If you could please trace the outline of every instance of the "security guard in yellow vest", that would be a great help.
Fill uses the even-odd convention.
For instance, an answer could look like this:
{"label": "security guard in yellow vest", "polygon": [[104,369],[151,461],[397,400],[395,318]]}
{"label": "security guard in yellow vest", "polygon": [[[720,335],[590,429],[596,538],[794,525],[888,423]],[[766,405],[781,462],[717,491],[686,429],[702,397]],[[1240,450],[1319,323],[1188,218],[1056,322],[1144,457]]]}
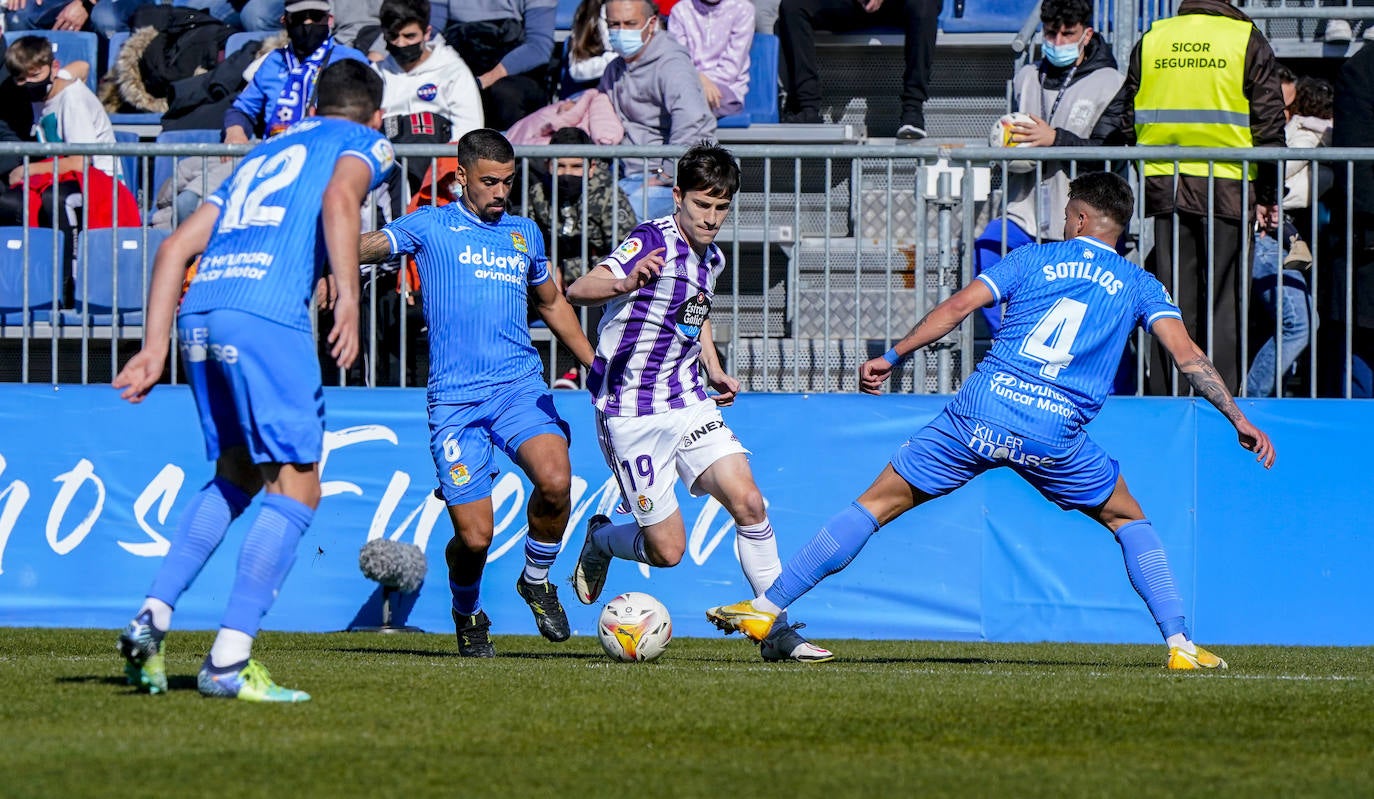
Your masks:
{"label": "security guard in yellow vest", "polygon": [[[1114,105],[1122,111],[1118,123],[1127,143],[1149,146],[1216,147],[1284,147],[1284,104],[1272,49],[1248,17],[1224,0],[1183,0],[1174,17],[1156,21],[1133,49],[1125,83]],[[1145,190],[1144,213],[1154,218],[1154,247],[1148,265],[1178,301],[1192,336],[1205,347],[1230,391],[1238,391],[1244,356],[1239,347],[1241,325],[1240,244],[1258,205],[1273,205],[1279,178],[1274,163],[1250,164],[1247,171],[1238,160],[1225,162],[1157,160],[1144,162]],[[1149,385],[1152,394],[1176,393],[1167,354],[1156,346],[1150,366]],[[1209,285],[1214,300],[1207,308]]]}

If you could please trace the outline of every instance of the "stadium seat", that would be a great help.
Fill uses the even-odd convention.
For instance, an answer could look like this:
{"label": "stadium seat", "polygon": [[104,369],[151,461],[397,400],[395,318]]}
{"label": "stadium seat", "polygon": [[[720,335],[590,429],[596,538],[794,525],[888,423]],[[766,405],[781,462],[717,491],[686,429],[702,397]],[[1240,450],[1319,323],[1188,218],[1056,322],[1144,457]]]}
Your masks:
{"label": "stadium seat", "polygon": [[775,35],[755,32],[750,51],[749,88],[745,98],[744,109],[738,113],[717,120],[718,127],[731,128],[747,127],[752,124],[770,124],[779,122],[778,103],[778,83],[779,39]]}
{"label": "stadium seat", "polygon": [[89,68],[86,83],[92,92],[96,92],[99,77],[102,71],[97,59],[98,49],[98,39],[96,33],[88,32],[41,30],[13,30],[4,32],[6,41],[12,43],[19,37],[31,35],[46,39],[52,43],[56,60],[63,64],[78,60],[88,62]]}
{"label": "stadium seat", "polygon": [[75,280],[76,309],[61,311],[62,325],[107,327],[114,325],[116,310],[120,325],[142,326],[143,312],[155,252],[169,233],[156,228],[101,228],[82,232],[78,240]]}
{"label": "stadium seat", "polygon": [[[219,143],[221,139],[221,131],[214,129],[190,129],[192,130],[164,131],[158,134],[156,141],[160,143]],[[148,206],[152,207],[163,184],[173,176],[174,156],[156,156],[153,163],[151,197]]]}
{"label": "stadium seat", "polygon": [[250,42],[261,42],[275,35],[271,32],[257,31],[240,31],[230,35],[226,41],[224,47],[224,53],[226,57],[236,52],[246,44]]}
{"label": "stadium seat", "polygon": [[[25,328],[32,322],[50,322],[53,317],[53,302],[56,295],[52,268],[56,254],[63,252],[65,233],[46,228],[0,227],[0,331],[7,335]],[[28,313],[27,319],[24,312],[25,304],[24,275],[30,267],[27,300]]]}
{"label": "stadium seat", "polygon": [[[139,167],[142,159],[137,155],[119,156],[122,182],[137,196],[141,189],[141,171]],[[124,130],[115,130],[114,135],[117,143],[137,143],[140,139],[136,133]]]}
{"label": "stadium seat", "polygon": [[581,0],[558,0],[555,19],[555,29],[558,31],[571,31],[575,12]]}
{"label": "stadium seat", "polygon": [[947,33],[1017,33],[1028,17],[1036,12],[1038,0],[974,0],[970,2],[954,0],[952,9],[945,9],[940,17],[941,29]]}
{"label": "stadium seat", "polygon": [[[135,112],[131,113],[110,113],[109,117],[112,125],[118,129],[122,126],[157,126],[161,124],[161,114],[156,112]],[[112,70],[117,59],[120,51],[131,35],[127,32],[117,32],[110,37],[105,68],[105,72]],[[127,185],[136,192],[139,187],[126,181]],[[133,141],[138,141],[136,133]],[[116,130],[117,138],[120,131]]]}

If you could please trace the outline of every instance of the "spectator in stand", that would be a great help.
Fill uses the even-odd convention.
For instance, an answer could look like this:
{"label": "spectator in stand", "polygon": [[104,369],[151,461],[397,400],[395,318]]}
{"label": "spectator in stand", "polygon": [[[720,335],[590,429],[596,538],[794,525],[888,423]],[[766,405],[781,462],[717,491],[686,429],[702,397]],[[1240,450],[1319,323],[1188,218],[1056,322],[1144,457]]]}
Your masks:
{"label": "spectator in stand", "polygon": [[457,51],[476,76],[482,92],[487,126],[501,131],[549,101],[548,68],[553,51],[557,0],[442,0],[433,5],[431,23]]}
{"label": "spectator in stand", "polygon": [[[200,9],[233,28],[253,32],[276,32],[282,29],[281,17],[284,12],[283,0],[173,0],[174,5]],[[98,0],[97,7],[113,2],[120,6],[130,3],[141,6],[157,0]],[[123,15],[126,23],[132,14],[132,8],[129,13]]]}
{"label": "spectator in stand", "polygon": [[900,121],[896,136],[905,140],[917,140],[927,136],[923,108],[928,96],[928,86],[935,46],[941,0],[782,0],[777,28],[780,39],[781,71],[787,101],[783,122],[816,123],[822,122],[820,81],[814,38],[814,29],[838,31],[880,26],[902,27],[905,35],[903,84]]}
{"label": "spectator in stand", "polygon": [[[385,53],[384,27],[380,20],[380,9],[384,0],[336,0],[333,9],[335,20],[334,38],[339,42],[371,55],[375,52],[377,56],[372,60],[379,60]],[[422,29],[428,27],[429,22],[427,18],[422,25]]]}
{"label": "spectator in stand", "polygon": [[683,0],[674,5],[669,18],[668,29],[689,53],[696,68],[708,104],[717,118],[739,113],[743,108],[745,96],[749,88],[750,49],[754,32],[755,8],[746,0]]}
{"label": "spectator in stand", "polygon": [[[138,206],[130,191],[118,181],[119,165],[113,156],[92,156],[68,155],[15,166],[8,174],[8,185],[15,189],[28,189],[29,225],[55,226],[67,233],[63,264],[62,307],[73,306],[75,285],[72,272],[75,232],[86,227],[137,226],[140,221]],[[68,74],[54,55],[50,41],[31,35],[18,38],[5,50],[5,66],[11,77],[26,93],[33,106],[34,132],[38,142],[50,143],[114,144],[115,140],[111,123],[101,104],[85,83]],[[15,191],[5,194],[5,203],[16,203],[22,217],[25,191]],[[57,192],[50,190],[56,182]]]}
{"label": "spectator in stand", "polygon": [[[1041,6],[1042,56],[1040,62],[1022,67],[1013,80],[1013,106],[1031,117],[1032,123],[1013,126],[1010,143],[1035,147],[1101,145],[1107,131],[1093,132],[1124,81],[1110,49],[1092,30],[1093,0],[1045,0]],[[991,220],[975,242],[975,270],[979,275],[999,263],[1009,251],[1028,244],[1063,240],[1064,215],[1054,211],[1067,205],[1071,162],[1051,161],[1043,163],[1038,180],[1032,161],[1025,172],[1010,167],[1006,179],[1006,217]],[[995,336],[1001,325],[1001,305],[981,309],[991,331]]]}
{"label": "spectator in stand", "polygon": [[[1125,82],[1112,107],[1121,111],[1114,124],[1127,143],[1148,146],[1216,147],[1284,147],[1284,104],[1273,50],[1251,20],[1225,0],[1183,0],[1174,17],[1157,20],[1133,48]],[[1229,391],[1238,392],[1244,354],[1239,346],[1241,293],[1240,242],[1250,231],[1251,211],[1263,217],[1277,201],[1277,168],[1271,165],[1163,159],[1144,162],[1145,191],[1144,214],[1154,218],[1154,243],[1149,267],[1177,301],[1191,337],[1204,345]],[[1171,394],[1169,355],[1157,342],[1153,348],[1148,380],[1151,394]]]}
{"label": "spectator in stand", "polygon": [[[529,216],[534,219],[545,236],[546,250],[552,259],[556,253],[558,268],[550,271],[561,290],[587,272],[587,263],[598,263],[635,227],[636,221],[628,199],[611,179],[610,170],[600,160],[575,157],[561,157],[548,161],[548,173],[540,172],[529,188]],[[590,145],[594,143],[590,135],[578,128],[566,127],[554,132],[549,143],[553,145]],[[551,206],[555,184],[558,206],[556,215]],[[583,241],[587,245],[584,257]]]}
{"label": "spectator in stand", "polygon": [[569,83],[563,87],[562,96],[568,96],[579,91],[596,87],[607,66],[618,56],[611,47],[599,12],[604,0],[582,0],[574,12],[573,22],[568,48],[565,80]]}
{"label": "spectator in stand", "polygon": [[[1374,397],[1374,162],[1358,161],[1351,164],[1353,196],[1332,202],[1332,208],[1345,208],[1347,200],[1353,207],[1353,218],[1347,221],[1344,213],[1336,214],[1332,240],[1338,244],[1330,250],[1336,255],[1318,266],[1323,269],[1320,284],[1329,287],[1323,318],[1337,322],[1321,327],[1322,394],[1330,396]],[[1336,87],[1333,114],[1332,142],[1334,147],[1374,147],[1374,47],[1365,47],[1344,61]],[[1344,171],[1335,183],[1344,195],[1347,181]],[[1353,253],[1353,266],[1346,261],[1347,241]],[[1350,328],[1351,346],[1346,348],[1346,328]],[[1353,286],[1348,285],[1347,268],[1353,272]],[[1349,302],[1354,316],[1345,308]],[[1350,370],[1344,365],[1349,358]]]}
{"label": "spectator in stand", "polygon": [[252,80],[224,114],[224,142],[233,144],[245,143],[255,136],[270,137],[305,118],[314,104],[316,82],[321,71],[329,64],[342,59],[350,59],[369,64],[367,57],[361,52],[336,42],[332,36],[333,19],[329,0],[287,0],[281,22],[288,34],[289,44],[270,53],[253,74]]}
{"label": "spectator in stand", "polygon": [[[1374,20],[1367,20],[1326,19],[1316,38],[1327,43],[1338,44],[1348,44],[1354,39],[1356,27],[1363,23],[1362,39],[1367,40],[1374,40]],[[1367,7],[1374,4],[1366,0],[1319,0],[1317,5],[1321,7]]]}
{"label": "spectator in stand", "polygon": [[[658,19],[655,7],[646,0],[608,0],[601,9],[612,49],[620,56],[607,67],[598,89],[607,94],[625,126],[625,144],[644,145],[671,144],[689,146],[714,137],[716,130],[715,120],[699,81],[681,79],[696,72],[689,53],[671,36],[657,34]],[[620,184],[640,222],[672,213],[675,159],[627,159],[621,163],[622,176]]]}
{"label": "spectator in stand", "polygon": [[[431,6],[429,0],[384,0],[379,13],[388,55],[378,66],[385,83],[383,106],[383,133],[394,143],[454,143],[469,131],[484,127],[482,99],[474,76],[455,50],[434,35],[430,26]],[[407,159],[406,169],[412,193],[417,190],[429,164],[429,159]]]}

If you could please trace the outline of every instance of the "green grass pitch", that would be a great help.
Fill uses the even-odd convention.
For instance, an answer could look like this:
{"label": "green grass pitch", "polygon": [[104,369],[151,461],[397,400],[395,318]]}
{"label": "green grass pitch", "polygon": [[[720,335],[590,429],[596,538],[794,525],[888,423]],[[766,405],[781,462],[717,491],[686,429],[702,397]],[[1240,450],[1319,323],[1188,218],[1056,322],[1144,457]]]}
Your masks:
{"label": "green grass pitch", "polygon": [[1233,666],[1225,673],[1169,673],[1162,668],[1163,647],[867,641],[825,641],[841,658],[825,665],[765,664],[743,639],[680,639],[654,664],[616,664],[604,657],[595,638],[579,637],[558,646],[533,637],[498,636],[498,659],[480,662],[457,659],[451,635],[306,634],[264,633],[255,651],[281,684],[310,690],[315,701],[301,706],[265,706],[199,697],[194,676],[212,633],[175,631],[168,639],[169,694],[150,698],[125,687],[113,630],[0,629],[0,797],[552,797],[1119,796],[1374,797],[1374,648],[1215,647]]}

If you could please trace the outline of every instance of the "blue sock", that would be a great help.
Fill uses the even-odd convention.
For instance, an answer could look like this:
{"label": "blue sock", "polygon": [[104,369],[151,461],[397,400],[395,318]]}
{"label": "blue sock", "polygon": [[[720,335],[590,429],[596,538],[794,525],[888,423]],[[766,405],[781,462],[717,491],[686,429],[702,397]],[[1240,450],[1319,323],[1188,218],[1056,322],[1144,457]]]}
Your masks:
{"label": "blue sock", "polygon": [[177,531],[147,595],[173,606],[198,575],[221,542],[230,524],[242,514],[251,501],[251,497],[236,486],[221,477],[216,477],[204,486],[190,501],[180,517]]}
{"label": "blue sock", "polygon": [[240,631],[252,636],[258,632],[262,618],[271,607],[295,559],[297,545],[313,518],[314,510],[296,500],[279,494],[268,494],[263,501],[261,511],[245,538],[238,562],[236,577],[221,626]]}
{"label": "blue sock", "polygon": [[549,570],[558,555],[561,544],[557,542],[553,543],[540,542],[527,535],[525,541],[525,563],[523,578],[525,582],[534,584],[547,582]]}
{"label": "blue sock", "polygon": [[1183,603],[1175,583],[1162,542],[1148,520],[1139,520],[1127,524],[1116,531],[1116,537],[1122,549],[1128,576],[1137,593],[1142,597],[1165,638],[1178,633],[1187,634]]}
{"label": "blue sock", "polygon": [[452,610],[460,616],[471,616],[480,611],[480,579],[470,585],[460,585],[451,581],[449,583],[452,596]]}
{"label": "blue sock", "polygon": [[855,501],[849,507],[830,519],[822,529],[795,555],[784,566],[781,575],[765,593],[766,598],[784,610],[826,577],[845,568],[865,545],[871,536],[879,527],[875,517]]}

